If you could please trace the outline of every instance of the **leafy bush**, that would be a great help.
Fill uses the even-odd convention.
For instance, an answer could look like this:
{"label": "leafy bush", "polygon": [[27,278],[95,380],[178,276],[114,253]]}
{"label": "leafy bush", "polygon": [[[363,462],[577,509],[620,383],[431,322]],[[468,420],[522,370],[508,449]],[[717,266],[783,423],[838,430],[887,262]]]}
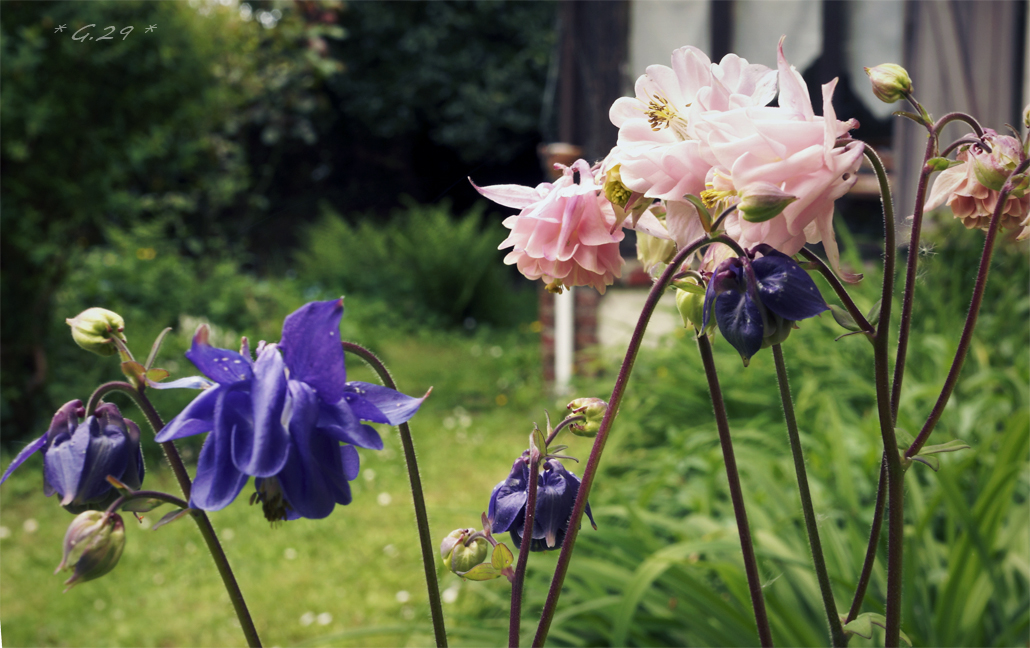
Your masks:
{"label": "leafy bush", "polygon": [[367,216],[354,226],[327,208],[321,221],[307,229],[304,244],[296,256],[299,279],[315,284],[320,290],[345,294],[356,293],[389,301],[395,318],[417,325],[474,325],[478,322],[504,326],[531,319],[535,293],[529,289],[519,292],[512,289],[513,279],[504,266],[496,245],[505,238],[505,230],[492,220],[484,223],[482,204],[458,218],[451,217],[448,202],[433,206],[416,204],[409,200],[405,209],[396,211],[387,226]]}

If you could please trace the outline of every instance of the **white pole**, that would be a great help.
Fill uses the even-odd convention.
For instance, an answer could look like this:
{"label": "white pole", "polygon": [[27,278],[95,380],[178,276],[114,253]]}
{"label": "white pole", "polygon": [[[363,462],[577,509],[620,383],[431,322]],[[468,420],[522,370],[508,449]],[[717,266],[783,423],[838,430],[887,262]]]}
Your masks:
{"label": "white pole", "polygon": [[555,363],[555,392],[560,395],[569,392],[574,360],[574,297],[572,288],[566,288],[564,293],[554,295],[555,329],[554,337]]}

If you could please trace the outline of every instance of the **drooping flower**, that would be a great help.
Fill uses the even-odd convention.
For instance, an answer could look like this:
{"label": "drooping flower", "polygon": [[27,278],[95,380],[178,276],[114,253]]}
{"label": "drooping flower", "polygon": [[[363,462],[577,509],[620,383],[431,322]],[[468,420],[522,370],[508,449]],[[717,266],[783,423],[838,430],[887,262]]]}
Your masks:
{"label": "drooping flower", "polygon": [[765,66],[752,64],[733,54],[728,54],[717,66],[698,48],[687,46],[672,52],[671,67],[651,65],[635,84],[635,98],[621,97],[610,107],[609,118],[619,130],[618,143],[611,155],[621,166],[621,181],[630,189],[651,198],[681,201],[686,194],[699,194],[704,188],[705,178],[711,166],[701,155],[698,135],[694,128],[700,115],[747,106],[765,106],[775,96],[776,73]]}
{"label": "drooping flower", "polygon": [[[512,231],[498,249],[513,248],[504,259],[506,264],[516,264],[522,274],[531,280],[542,279],[555,287],[592,286],[602,293],[621,275],[623,261],[618,244],[625,235],[619,226],[610,202],[606,199],[590,165],[583,160],[578,160],[571,166],[555,165],[563,170],[563,176],[554,183],[543,183],[534,188],[515,185],[473,186],[485,197],[499,204],[521,210],[520,214],[505,219],[503,224]],[[580,182],[574,181],[577,173]]]}
{"label": "drooping flower", "polygon": [[380,449],[384,446],[378,432],[361,421],[396,425],[413,417],[423,399],[412,398],[391,389],[363,382],[347,382],[339,326],[344,307],[341,300],[308,303],[285,319],[281,343],[259,346],[256,359],[252,359],[245,339],[240,353],[209,346],[207,326],[199,328],[187,357],[216,385],[205,390],[156,436],[159,443],[210,431],[200,453],[190,506],[206,510],[221,510],[236,498],[250,476],[256,477],[254,501],[261,501],[267,519],[324,518],[338,505],[352,501],[348,482],[357,476],[359,463],[356,447]]}
{"label": "drooping flower", "polygon": [[812,317],[828,309],[811,277],[790,257],[762,244],[750,252],[747,257],[732,257],[720,263],[707,286],[703,308],[703,326],[707,328],[713,311],[720,331],[741,356],[746,367],[752,356],[765,346],[782,342],[787,336],[795,321]]}
{"label": "drooping flower", "polygon": [[779,107],[751,107],[706,114],[694,127],[706,144],[699,149],[712,168],[706,182],[708,188],[702,196],[713,203],[745,193],[746,188],[764,182],[797,199],[786,206],[781,215],[763,222],[750,222],[734,212],[726,221],[726,233],[745,248],[765,243],[789,255],[797,253],[805,243],[822,243],[832,266],[839,271],[839,256],[832,225],[835,201],[855,184],[864,146],[856,141],[837,148],[836,142],[859,124],[854,120],[838,122],[832,103],[836,79],[822,86],[823,116],[815,116],[807,88],[801,76],[785,59],[782,38],[778,47]]}
{"label": "drooping flower", "polygon": [[[926,210],[934,209],[946,203],[967,228],[977,228],[986,229],[998,204],[1001,186],[1023,158],[1022,146],[1015,137],[998,135],[993,129],[985,129],[984,137],[991,149],[990,154],[978,145],[963,147],[955,157],[961,163],[942,172],[936,179],[925,205]],[[1030,193],[1025,187],[1009,193],[1002,212],[1000,227],[1005,228],[1019,228],[1030,216]],[[1019,238],[1026,238],[1025,230],[1019,234]]]}
{"label": "drooping flower", "polygon": [[[551,458],[544,462],[542,473],[537,476],[538,482],[530,551],[544,551],[560,548],[564,540],[575,501],[581,483],[578,477],[565,469],[557,459]],[[529,482],[528,451],[514,463],[509,477],[497,485],[492,491],[487,514],[494,532],[509,531],[515,546],[520,549],[525,529],[525,519]],[[588,503],[585,512],[596,529]]]}
{"label": "drooping flower", "polygon": [[61,505],[72,513],[79,513],[88,509],[104,508],[120,495],[106,479],[112,476],[134,490],[140,488],[145,470],[140,443],[140,432],[135,423],[122,417],[117,407],[111,403],[100,403],[93,414],[80,421],[86,412],[80,399],[63,405],[54,416],[47,432],[20,452],[0,479],[2,484],[16,468],[37,451],[42,451],[44,456],[44,492],[48,497],[57,494],[61,497]]}

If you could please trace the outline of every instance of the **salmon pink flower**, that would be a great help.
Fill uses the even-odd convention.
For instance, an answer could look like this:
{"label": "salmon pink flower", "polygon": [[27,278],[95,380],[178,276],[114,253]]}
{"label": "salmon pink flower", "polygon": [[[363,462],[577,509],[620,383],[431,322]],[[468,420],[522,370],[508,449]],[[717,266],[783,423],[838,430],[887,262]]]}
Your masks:
{"label": "salmon pink flower", "polygon": [[636,82],[634,98],[619,98],[609,112],[612,123],[619,128],[618,146],[611,153],[621,166],[622,181],[631,190],[644,193],[648,197],[682,201],[685,194],[700,194],[710,165],[700,154],[701,143],[694,129],[698,116],[709,111],[721,111],[748,106],[765,106],[775,95],[776,73],[761,65],[753,65],[733,54],[728,55],[716,66],[697,48],[687,46],[672,53],[672,67],[652,64]]}
{"label": "salmon pink flower", "polygon": [[836,141],[858,125],[855,120],[838,121],[831,103],[836,80],[823,85],[823,116],[815,116],[807,88],[801,76],[785,59],[781,40],[778,48],[779,106],[742,108],[707,115],[694,127],[707,144],[700,149],[712,168],[707,181],[709,188],[703,196],[711,202],[738,195],[755,183],[767,183],[798,199],[785,207],[781,215],[763,222],[748,222],[735,213],[726,220],[726,232],[744,247],[767,244],[790,256],[797,253],[805,243],[823,243],[832,266],[839,270],[839,255],[832,227],[834,202],[854,185],[864,146],[856,141],[837,148]]}
{"label": "salmon pink flower", "polygon": [[[507,265],[516,264],[520,272],[530,280],[543,279],[557,288],[581,285],[594,287],[601,293],[620,276],[623,262],[618,244],[624,237],[610,202],[605,198],[590,166],[583,160],[578,160],[570,167],[555,165],[564,173],[554,184],[543,183],[534,188],[515,185],[473,186],[485,197],[504,206],[521,209],[520,214],[504,219],[503,224],[512,231],[498,249],[513,247],[504,260]],[[574,181],[577,173],[580,182]]]}
{"label": "salmon pink flower", "polygon": [[[984,139],[991,148],[990,154],[978,144],[962,148],[955,158],[961,163],[942,172],[936,179],[925,205],[926,210],[934,209],[946,203],[967,228],[987,229],[1000,197],[999,189],[1023,157],[1022,148],[1018,140],[1010,136],[1001,136],[991,129],[985,129]],[[1030,193],[1024,189],[1014,191],[1008,195],[1001,217],[1001,227],[1006,228],[1024,227],[1018,238],[1027,238],[1025,224],[1030,216]]]}
{"label": "salmon pink flower", "polygon": [[210,431],[201,451],[191,497],[191,507],[207,510],[221,510],[235,499],[251,476],[256,477],[254,501],[261,501],[268,520],[327,517],[337,504],[347,504],[352,500],[348,482],[357,477],[359,462],[356,447],[380,449],[384,446],[378,433],[363,421],[395,425],[412,418],[424,399],[412,398],[388,388],[363,382],[347,382],[339,328],[343,308],[341,300],[308,303],[285,319],[281,343],[259,346],[256,360],[252,359],[245,339],[241,353],[209,346],[207,326],[199,328],[187,357],[216,385],[205,390],[155,437],[159,443]]}

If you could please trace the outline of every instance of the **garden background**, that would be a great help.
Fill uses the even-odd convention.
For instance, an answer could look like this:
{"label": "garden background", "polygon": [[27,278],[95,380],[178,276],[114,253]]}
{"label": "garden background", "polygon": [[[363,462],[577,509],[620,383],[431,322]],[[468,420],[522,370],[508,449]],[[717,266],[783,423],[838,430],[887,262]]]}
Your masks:
{"label": "garden background", "polygon": [[[143,354],[163,327],[174,328],[157,362],[178,377],[195,373],[182,354],[199,322],[211,324],[216,345],[232,348],[240,338],[277,340],[283,316],[309,300],[346,296],[343,335],[382,354],[404,392],[434,392],[412,424],[435,538],[475,523],[545,409],[558,419],[566,404],[542,381],[535,287],[501,264],[502,215],[479,201],[467,182],[535,184],[543,179],[536,146],[555,136],[554,91],[559,7],[549,3],[194,2],[4,2],[0,14],[0,182],[2,188],[0,402],[4,467],[25,442],[40,435],[57,407],[120,375],[116,361],[88,355],[73,344],[63,320],[94,304],[123,314],[131,349]],[[550,637],[555,645],[749,645],[754,629],[710,406],[694,343],[681,331],[657,341],[640,358],[591,501],[599,529],[583,532]],[[998,250],[974,348],[935,439],[961,438],[974,449],[942,457],[939,473],[917,464],[907,475],[905,631],[917,645],[1025,645],[1030,631],[1030,299],[1026,247],[1006,241]],[[266,645],[430,645],[432,634],[399,439],[385,429],[383,452],[364,452],[353,503],[321,521],[301,520],[273,528],[243,498],[213,517]],[[113,573],[61,595],[61,579],[51,575],[70,516],[42,495],[38,458],[0,488],[0,630],[6,645],[237,645],[244,640],[200,539],[187,523],[148,531],[161,509],[128,526],[126,553]],[[867,539],[880,456],[869,347],[824,317],[795,332],[784,346],[838,608],[849,603]],[[771,359],[762,353],[745,370],[729,345],[715,342],[775,636],[784,645],[825,645],[821,608],[808,554]],[[983,237],[940,221],[920,254],[922,275],[899,429],[919,428],[954,353]],[[454,644],[493,645],[505,641],[508,582],[465,583],[440,567],[450,637]],[[875,259],[861,257],[879,234],[876,208],[856,209],[839,233],[849,265],[867,269],[856,301],[869,308],[878,294]],[[526,620],[540,607],[557,555],[534,554],[528,565]],[[619,349],[600,352],[608,371],[575,380],[576,396],[608,396]],[[145,444],[149,485],[175,491],[152,437]],[[193,394],[160,392],[153,399],[168,420]],[[886,577],[880,563],[864,609],[879,612]],[[113,41],[73,40],[74,31],[90,23],[93,37],[116,25]],[[585,459],[590,441],[573,437],[569,453]],[[183,453],[194,460],[200,439],[188,439]],[[352,360],[353,379],[375,379]]]}

